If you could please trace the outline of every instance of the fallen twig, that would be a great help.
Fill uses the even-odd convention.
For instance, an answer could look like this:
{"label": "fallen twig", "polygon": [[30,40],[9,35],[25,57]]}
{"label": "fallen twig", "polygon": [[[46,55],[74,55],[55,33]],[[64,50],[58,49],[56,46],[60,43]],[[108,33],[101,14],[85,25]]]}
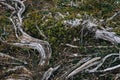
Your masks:
{"label": "fallen twig", "polygon": [[53,73],[54,72],[61,66],[59,64],[57,67],[53,68],[49,68],[44,74],[42,80],[49,80],[49,79]]}

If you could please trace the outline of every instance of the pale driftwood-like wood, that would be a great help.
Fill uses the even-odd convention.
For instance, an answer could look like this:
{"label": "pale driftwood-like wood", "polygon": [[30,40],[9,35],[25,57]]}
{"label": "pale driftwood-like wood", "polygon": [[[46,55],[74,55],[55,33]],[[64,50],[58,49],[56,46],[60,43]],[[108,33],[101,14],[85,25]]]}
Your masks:
{"label": "pale driftwood-like wood", "polygon": [[[40,60],[39,65],[45,65],[43,64],[48,63],[49,59],[51,56],[51,48],[48,42],[46,41],[45,41],[38,39],[32,37],[25,32],[24,32],[22,28],[23,22],[23,20],[22,15],[25,10],[25,8],[24,1],[26,0],[11,0],[9,1],[15,5],[10,5],[9,2],[8,4],[6,0],[1,0],[3,1],[0,1],[1,4],[5,6],[9,9],[13,11],[10,17],[9,18],[13,25],[14,31],[15,29],[15,34],[17,38],[19,41],[17,41],[14,43],[9,43],[9,44],[20,47],[29,48],[34,49],[38,51],[40,55]],[[45,36],[42,34],[41,32],[42,36]],[[21,34],[18,34],[19,33]]]}
{"label": "pale driftwood-like wood", "polygon": [[87,66],[91,67],[89,65],[96,61],[102,59],[100,57],[96,57],[92,59],[83,64],[79,67],[70,73],[66,78],[69,78],[74,75],[81,71],[83,71],[85,69],[87,68],[85,67],[89,68]]}
{"label": "pale driftwood-like wood", "polygon": [[[0,74],[0,79],[3,80],[21,80],[22,78],[22,80],[26,79],[33,80],[32,75],[32,74],[28,69],[23,66],[17,66],[13,68],[11,68],[7,70],[1,75]],[[20,75],[15,75],[18,74]],[[13,77],[13,75],[14,75],[14,76]]]}
{"label": "pale driftwood-like wood", "polygon": [[54,73],[60,66],[59,64],[57,67],[53,68],[49,68],[44,74],[42,80],[49,80],[49,78],[53,75],[53,71]]}

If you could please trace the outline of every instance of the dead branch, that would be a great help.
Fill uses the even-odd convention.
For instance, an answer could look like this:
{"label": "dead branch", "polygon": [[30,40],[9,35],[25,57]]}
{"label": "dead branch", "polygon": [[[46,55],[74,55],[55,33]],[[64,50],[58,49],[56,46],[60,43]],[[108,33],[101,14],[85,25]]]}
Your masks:
{"label": "dead branch", "polygon": [[[113,54],[109,54],[107,55],[103,58],[101,63],[97,65],[94,69],[90,70],[87,71],[91,73],[96,72],[104,72],[111,71],[120,67],[120,64],[117,65],[112,67],[107,68],[102,70],[98,70],[103,64],[104,62],[105,64],[106,59],[107,59],[112,56],[118,56],[119,59],[120,54],[118,53],[111,53]],[[115,61],[114,60],[114,62],[115,62]]]}
{"label": "dead branch", "polygon": [[77,46],[69,44],[65,44],[65,45],[70,47],[73,48],[80,48]]}
{"label": "dead branch", "polygon": [[107,19],[107,22],[112,20],[119,15],[120,15],[120,11],[119,11],[114,14],[114,15]]}
{"label": "dead branch", "polygon": [[86,62],[91,59],[90,58],[89,56],[88,58],[84,58],[79,61],[76,65],[72,67],[65,73],[60,77],[60,80],[64,80],[66,77],[67,76],[74,70],[79,67],[82,63]]}
{"label": "dead branch", "polygon": [[87,66],[91,67],[89,65],[94,62],[102,58],[98,57],[96,57],[88,61],[73,71],[66,77],[67,79],[81,71],[85,69],[87,68],[85,67],[89,68]]}
{"label": "dead branch", "polygon": [[[11,15],[9,19],[10,19],[13,25],[15,32],[16,37],[18,38],[19,42],[13,43],[8,43],[15,46],[30,48],[35,49],[39,52],[41,58],[39,64],[40,65],[44,65],[49,59],[51,55],[51,48],[48,42],[46,41],[40,40],[32,37],[25,32],[23,31],[22,26],[23,20],[22,15],[25,10],[25,8],[24,1],[22,0],[11,0],[12,3],[13,1],[14,6],[12,5],[11,7],[10,3],[9,5],[6,0],[2,1],[1,0],[0,3],[3,2],[6,7],[11,9],[11,8],[13,9],[14,7],[14,10]],[[19,32],[23,35],[18,34]]]}
{"label": "dead branch", "polygon": [[115,36],[117,35],[113,32],[109,32],[105,30],[96,30],[95,35],[95,36],[97,39],[101,39],[111,42],[113,44],[119,44],[120,42],[120,37],[119,36]]}
{"label": "dead branch", "polygon": [[[84,48],[95,48],[93,47],[98,48],[114,48],[116,46],[84,46]],[[78,48],[80,47],[75,45],[69,44],[64,44],[67,46],[73,48]]]}
{"label": "dead branch", "polygon": [[[0,77],[0,79],[6,79],[4,78],[9,79],[11,78],[10,75],[17,74],[18,74],[19,78],[21,78],[25,79],[25,76],[27,78],[28,76],[30,80],[33,80],[31,76],[32,76],[32,73],[27,69],[23,66],[17,66],[11,69],[9,69],[3,73]],[[17,76],[13,78],[14,79],[16,79]],[[21,74],[25,74],[26,75],[21,75]],[[20,74],[20,75],[19,76],[19,74]]]}
{"label": "dead branch", "polygon": [[37,31],[38,30],[40,35],[44,37],[46,39],[47,38],[39,28],[36,24]]}
{"label": "dead branch", "polygon": [[[81,41],[83,38],[83,34],[84,36],[83,31],[85,29],[86,29],[90,32],[95,33],[95,38],[97,39],[101,39],[111,42],[113,44],[119,44],[120,42],[120,37],[118,35],[117,36],[115,32],[110,32],[102,26],[101,26],[104,21],[105,20],[100,21],[102,20],[97,20],[91,16],[88,16],[86,13],[85,16],[81,19],[69,20],[65,20],[63,24],[66,25],[68,25],[72,27],[82,26],[81,33]],[[119,12],[115,13],[113,16],[106,20],[108,20],[108,21],[113,19],[113,18],[118,16],[120,14],[120,10]],[[97,27],[98,25],[100,28],[99,30]],[[74,46],[68,45],[72,47]]]}
{"label": "dead branch", "polygon": [[53,75],[53,71],[54,73],[60,66],[59,64],[57,67],[53,68],[49,68],[44,74],[42,80],[50,80],[48,79],[52,76],[50,75]]}

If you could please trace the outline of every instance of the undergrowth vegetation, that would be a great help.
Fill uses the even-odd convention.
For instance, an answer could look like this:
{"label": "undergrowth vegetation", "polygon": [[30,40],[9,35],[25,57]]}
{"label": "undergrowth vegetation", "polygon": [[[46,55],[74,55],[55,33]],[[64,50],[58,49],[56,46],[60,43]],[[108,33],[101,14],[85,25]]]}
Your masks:
{"label": "undergrowth vegetation", "polygon": [[[26,7],[26,11],[22,14],[24,15],[23,20],[23,29],[30,35],[36,38],[44,40],[49,42],[52,48],[52,56],[50,60],[50,64],[42,70],[46,70],[48,67],[55,66],[55,64],[61,64],[63,69],[68,69],[67,65],[69,64],[74,65],[81,59],[85,57],[86,56],[92,56],[90,57],[99,56],[103,57],[106,55],[110,53],[117,53],[119,50],[114,47],[111,43],[99,39],[97,40],[92,36],[95,34],[85,31],[82,33],[84,34],[82,42],[81,41],[81,32],[82,26],[72,27],[69,25],[64,25],[64,20],[69,20],[80,19],[86,14],[90,15],[97,19],[106,19],[112,16],[115,12],[120,10],[120,0],[27,0],[25,3]],[[12,23],[10,22],[8,18],[10,15],[10,13],[3,10],[5,8],[0,8],[0,40],[15,41],[11,39],[14,38],[14,30],[11,30]],[[12,46],[3,45],[2,41],[1,43],[0,41],[0,52],[6,52],[4,53],[13,55],[15,51],[16,55],[20,53],[22,55],[17,55],[22,57],[23,55],[31,57],[37,60],[33,62],[31,58],[29,61],[27,57],[28,62],[32,64],[28,66],[28,67],[33,70],[35,65],[37,65],[39,57],[38,56],[38,52],[33,50],[15,48]],[[72,80],[85,80],[83,79],[90,80],[114,80],[114,73],[120,72],[119,70],[117,71],[109,73],[111,74],[107,73],[102,75],[98,74],[90,74],[86,73],[75,75]],[[103,24],[104,27],[109,26],[113,28],[113,31],[120,35],[120,27],[119,29],[120,23],[120,19],[119,17],[110,22],[108,22],[106,26],[106,23],[105,25]],[[61,77],[59,76],[65,72],[61,70],[56,73],[57,76],[53,79],[57,80],[57,77]],[[71,61],[69,55],[71,55],[75,54],[77,53],[82,56],[77,57],[73,57]],[[79,47],[76,48],[71,48],[65,44],[69,44],[74,45]],[[35,80],[40,80],[39,76],[36,76],[41,73],[36,73]],[[67,16],[63,17],[58,14],[60,13]],[[40,31],[45,35],[45,36],[40,35]],[[33,56],[29,56],[34,54],[31,53],[34,53],[37,55]],[[99,46],[108,46],[106,47],[97,47]],[[105,64],[104,67],[109,65],[110,64]],[[71,1],[75,2],[72,5]],[[9,35],[13,38],[7,36]],[[11,48],[15,50],[12,51]],[[114,64],[118,64],[119,62],[118,63],[114,63]],[[109,62],[111,59],[107,61]]]}

